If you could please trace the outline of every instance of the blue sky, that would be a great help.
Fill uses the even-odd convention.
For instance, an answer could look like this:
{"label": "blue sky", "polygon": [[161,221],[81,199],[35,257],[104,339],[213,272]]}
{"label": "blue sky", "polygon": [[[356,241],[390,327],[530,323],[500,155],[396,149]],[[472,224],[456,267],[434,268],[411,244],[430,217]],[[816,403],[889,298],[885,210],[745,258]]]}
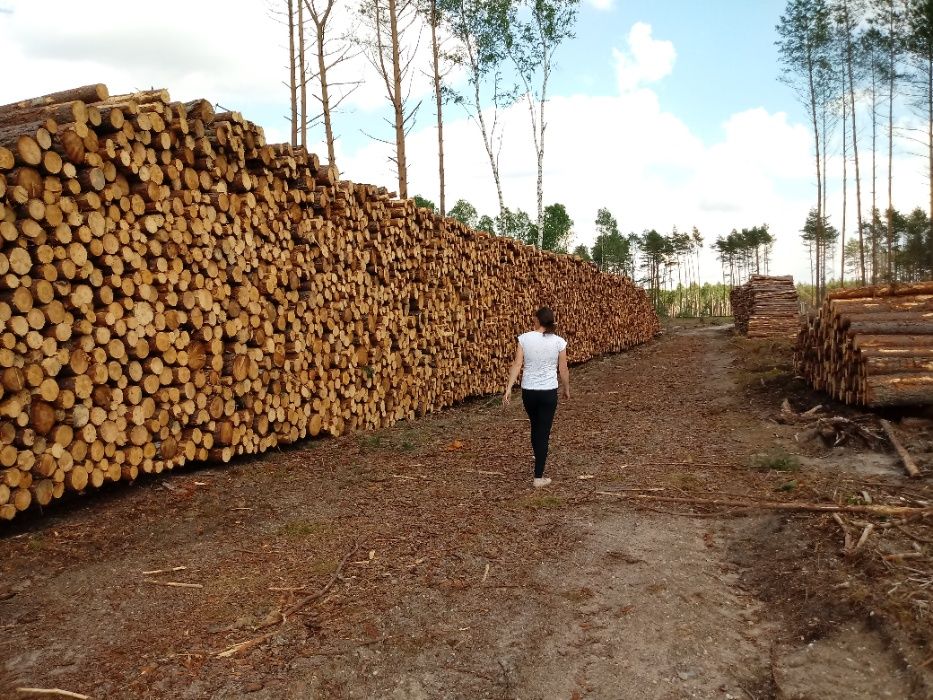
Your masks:
{"label": "blue sky", "polygon": [[[784,7],[783,0],[614,0],[612,7],[605,11],[587,3],[581,5],[574,37],[561,48],[550,90],[553,95],[613,95],[617,93],[616,76],[609,57],[636,21],[651,24],[655,37],[671,41],[677,49],[676,69],[654,88],[667,109],[683,117],[695,134],[707,141],[722,138],[723,124],[733,113],[749,107],[763,107],[773,112],[786,111],[799,120],[804,118],[789,88],[778,81],[778,66],[774,27]],[[347,148],[356,148],[368,139],[362,131],[370,133],[381,128],[380,116],[371,111],[355,108],[342,114],[342,137]],[[434,118],[433,108],[426,102],[419,115],[419,123],[428,125]],[[268,117],[277,121],[281,116],[270,111]],[[457,116],[457,107],[450,106],[450,116]]]}
{"label": "blue sky", "polygon": [[[581,5],[575,39],[561,48],[547,106],[548,130],[545,163],[545,203],[564,202],[574,221],[575,242],[589,244],[595,236],[594,220],[598,207],[609,206],[626,232],[654,228],[662,232],[698,226],[709,243],[733,229],[767,222],[778,239],[771,272],[807,277],[809,266],[798,232],[815,197],[811,142],[806,116],[791,90],[780,82],[774,28],[784,7],[784,0],[587,0]],[[287,140],[286,35],[267,10],[283,0],[162,0],[157,13],[144,4],[126,3],[117,14],[105,0],[0,0],[0,61],[9,68],[0,84],[0,103],[92,82],[106,82],[114,94],[154,86],[169,88],[175,99],[205,98],[240,112],[264,127],[271,142]],[[337,115],[338,165],[345,178],[396,187],[386,146],[372,141],[363,132],[389,137],[386,103],[372,69],[361,58],[347,70],[364,81],[347,111]],[[449,204],[463,196],[484,213],[496,214],[495,192],[478,132],[458,109],[449,106],[445,123]],[[506,203],[513,208],[535,210],[534,157],[526,107],[521,102],[500,114],[504,132],[501,162]],[[426,101],[408,141],[410,191],[437,201],[436,136],[429,84],[425,77],[414,88]],[[925,201],[925,182],[915,163],[896,160],[895,195],[903,209]],[[830,211],[838,210],[840,158],[834,154],[830,164]],[[709,276],[718,275],[719,264],[707,249],[703,265]],[[321,130],[311,133],[312,150],[324,154]],[[157,44],[159,51],[137,50]]]}

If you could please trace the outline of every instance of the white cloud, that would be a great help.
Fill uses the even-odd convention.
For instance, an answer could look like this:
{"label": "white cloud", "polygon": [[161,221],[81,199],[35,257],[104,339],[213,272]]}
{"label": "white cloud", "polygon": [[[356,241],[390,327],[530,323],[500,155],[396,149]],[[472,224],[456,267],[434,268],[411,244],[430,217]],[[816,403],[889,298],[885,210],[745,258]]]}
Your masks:
{"label": "white cloud", "polygon": [[[807,126],[790,122],[786,115],[751,106],[726,118],[718,138],[702,140],[681,116],[666,111],[652,85],[672,72],[677,54],[672,42],[653,39],[650,25],[637,22],[627,34],[625,51],[616,49],[605,58],[616,68],[619,91],[611,96],[576,95],[554,98],[547,104],[547,148],[545,162],[545,203],[564,202],[576,224],[577,242],[592,243],[596,209],[606,206],[617,216],[624,232],[699,228],[709,242],[733,229],[768,222],[777,238],[773,271],[807,278],[809,265],[798,232],[815,197],[811,138]],[[169,88],[176,99],[208,98],[263,123],[270,141],[285,141],[288,124],[280,117],[287,107],[285,30],[269,16],[268,5],[252,0],[161,0],[157,12],[110,12],[105,23],[83,3],[61,0],[2,0],[13,12],[0,14],[0,61],[9,68],[0,84],[0,103],[96,81],[106,82],[114,93],[155,86]],[[482,213],[496,214],[497,199],[486,155],[476,127],[452,106],[447,106],[446,133],[448,206],[460,196],[473,202]],[[505,137],[501,160],[504,192],[508,206],[536,210],[534,155],[526,106],[518,103],[501,114]],[[436,132],[427,117],[408,139],[410,191],[437,200]],[[338,141],[338,164],[346,177],[396,188],[387,146],[374,141],[350,152]],[[895,201],[905,207],[925,201],[925,173],[915,173],[917,160],[896,159]],[[384,106],[383,87],[361,60],[347,66],[338,79],[366,77],[365,87],[353,96],[353,104],[362,111]],[[829,210],[837,227],[841,218],[839,158],[830,158]],[[704,276],[718,276],[720,267],[709,250],[704,255]],[[854,231],[853,171],[850,167],[848,236]],[[886,204],[884,171],[879,167],[879,207]],[[431,87],[421,75],[415,93],[426,94]],[[867,167],[863,161],[863,201],[868,199]],[[610,5],[612,0],[589,0],[596,4]]]}
{"label": "white cloud", "polygon": [[[168,87],[176,100],[206,97],[234,110],[260,106],[286,111],[288,102],[288,34],[280,15],[284,0],[160,0],[157,10],[143,12],[128,8],[101,13],[104,3],[97,3],[99,12],[90,11],[89,4],[67,0],[9,0],[8,12],[0,13],[0,58],[5,66],[21,68],[7,71],[0,83],[0,104],[93,82],[105,82],[114,94],[153,87]],[[361,82],[344,106],[369,111],[386,105],[384,84],[363,56],[337,66],[330,75],[331,91],[336,100],[349,85]],[[423,33],[418,41],[418,25],[412,28],[411,41],[418,52],[412,68],[412,101],[417,101],[432,91],[431,81],[418,66],[429,66],[430,44]],[[362,34],[351,3],[336,3],[332,25],[333,34],[355,31],[353,42],[362,50]]]}
{"label": "white cloud", "polygon": [[287,92],[281,81],[287,77],[286,31],[270,17],[267,4],[246,0],[162,0],[157,9],[143,14],[124,8],[119,10],[99,4],[96,12],[88,4],[65,0],[11,0],[11,13],[0,15],[0,55],[7,66],[21,66],[22,70],[9,70],[0,84],[0,103],[92,82],[104,82],[116,93],[151,87],[169,87],[175,99],[190,99],[207,96],[238,109],[243,104],[281,103]]}
{"label": "white cloud", "polygon": [[611,10],[615,4],[615,0],[587,0],[588,4],[598,10],[605,11]]}
{"label": "white cloud", "polygon": [[672,42],[664,40],[655,40],[652,36],[652,28],[649,24],[638,22],[632,26],[627,38],[628,51],[613,49],[613,55],[618,85],[621,92],[631,91],[645,84],[659,81],[672,72],[676,56],[676,52]]}
{"label": "white cloud", "polygon": [[[806,261],[801,262],[797,233],[809,203],[794,201],[781,193],[781,182],[808,178],[809,168],[806,128],[788,123],[786,116],[755,108],[732,116],[724,126],[724,137],[714,144],[705,144],[678,117],[662,109],[654,92],[642,90],[613,97],[578,96],[555,98],[547,105],[548,135],[545,168],[545,204],[557,201],[564,203],[575,222],[576,243],[591,244],[595,237],[594,218],[599,207],[609,207],[625,232],[654,228],[663,233],[697,226],[709,242],[733,229],[768,222],[781,239],[775,269],[803,276]],[[491,173],[476,127],[465,119],[450,119],[445,126],[448,207],[461,197],[471,201],[482,213],[497,214],[497,199]],[[504,194],[508,206],[536,211],[534,157],[526,108],[519,103],[501,115],[506,135],[501,156]],[[406,145],[409,156],[409,194],[421,194],[437,202],[437,149],[435,129],[423,129],[411,134]],[[341,169],[349,179],[386,183],[397,188],[388,161],[388,147],[371,144],[341,159]],[[704,262],[705,276],[719,276],[719,266],[708,251]]]}

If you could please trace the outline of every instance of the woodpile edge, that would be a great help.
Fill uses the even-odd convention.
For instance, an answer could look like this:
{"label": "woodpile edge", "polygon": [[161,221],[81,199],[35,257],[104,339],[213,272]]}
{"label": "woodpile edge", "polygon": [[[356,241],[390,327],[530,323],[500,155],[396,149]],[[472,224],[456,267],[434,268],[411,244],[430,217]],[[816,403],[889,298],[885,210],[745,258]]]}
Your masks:
{"label": "woodpile edge", "polygon": [[829,294],[821,308],[809,317],[799,333],[795,355],[795,370],[814,387],[845,403],[873,407],[933,404],[933,281],[838,290]]}
{"label": "woodpile edge", "polygon": [[778,276],[752,275],[745,284],[734,288],[730,294],[730,298],[736,331],[751,338],[796,337],[800,327],[800,314],[798,296],[792,276]]}
{"label": "woodpile edge", "polygon": [[203,460],[225,461],[311,436],[382,427],[501,389],[518,334],[527,328],[538,304],[553,305],[573,363],[647,342],[661,327],[646,293],[626,278],[601,273],[590,264],[484,234],[393,197],[383,188],[340,181],[337,171],[303,150],[266,143],[261,129],[234,112],[216,113],[208,101],[173,102],[164,89],[112,97],[104,85],[92,85],[0,107],[0,520],[65,495]]}

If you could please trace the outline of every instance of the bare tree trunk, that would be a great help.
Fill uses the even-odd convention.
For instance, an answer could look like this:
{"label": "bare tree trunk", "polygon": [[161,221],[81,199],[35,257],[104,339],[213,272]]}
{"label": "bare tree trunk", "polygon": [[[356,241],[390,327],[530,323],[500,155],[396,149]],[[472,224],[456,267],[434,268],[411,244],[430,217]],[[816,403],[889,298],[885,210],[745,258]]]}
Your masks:
{"label": "bare tree trunk", "polygon": [[328,153],[328,165],[335,165],[335,140],[332,123],[328,80],[324,46],[326,18],[323,22],[315,22],[318,48],[317,55],[322,109]]}
{"label": "bare tree trunk", "polygon": [[[352,81],[338,84],[345,87],[343,96],[338,94],[336,102],[332,102],[331,87],[329,73],[337,66],[359,55],[359,50],[354,49],[359,39],[354,33],[356,27],[346,30],[346,33],[333,37],[330,29],[333,10],[337,0],[302,0],[311,22],[314,26],[316,73],[307,66],[308,75],[319,83],[319,93],[311,95],[320,101],[321,111],[314,119],[323,119],[327,149],[328,165],[336,165],[335,148],[336,138],[333,125],[333,113],[360,83]],[[354,86],[347,91],[346,85]]]}
{"label": "bare tree trunk", "polygon": [[816,88],[814,83],[813,66],[811,61],[808,70],[811,116],[815,145],[817,188],[817,229],[815,237],[815,256],[816,266],[814,278],[817,302],[821,299],[819,283],[820,277],[820,240],[822,236],[823,215],[822,211],[823,187],[821,167],[820,134],[818,125]]}
{"label": "bare tree trunk", "polygon": [[541,98],[539,104],[539,135],[537,139],[537,179],[536,184],[537,206],[538,236],[538,247],[543,249],[544,225],[543,184],[543,168],[545,148],[545,132],[546,128],[545,113],[546,94],[550,68],[549,64],[546,60],[543,72]]}
{"label": "bare tree trunk", "polygon": [[888,115],[889,119],[888,140],[888,198],[887,221],[887,245],[888,249],[887,270],[887,277],[889,281],[893,281],[893,200],[892,194],[893,184],[893,106],[896,74],[894,74],[895,64],[895,56],[894,33],[895,29],[894,0],[890,0],[889,45],[889,86]]}
{"label": "bare tree trunk", "polygon": [[845,245],[846,223],[847,191],[847,137],[846,126],[848,107],[846,97],[846,88],[845,77],[843,77],[842,108],[842,211],[840,235],[841,242],[840,243],[841,259],[840,268],[840,285],[845,288]]}
{"label": "bare tree trunk", "polygon": [[877,244],[876,215],[877,207],[877,171],[876,167],[877,157],[877,92],[876,63],[873,56],[872,61],[872,196],[871,229],[872,234],[871,249],[872,266],[871,281],[873,285],[877,283]]}
{"label": "bare tree trunk", "polygon": [[393,109],[394,113],[399,192],[399,198],[408,199],[407,174],[407,167],[405,149],[405,120],[402,87],[397,11],[396,0],[388,0],[392,61],[392,76],[394,88]]}
{"label": "bare tree trunk", "polygon": [[296,69],[295,39],[294,4],[293,0],[288,0],[289,52],[290,78],[291,130],[291,144],[293,147],[298,145],[298,109]]}
{"label": "bare tree trunk", "polygon": [[[478,58],[475,54],[471,43],[466,41],[466,47],[474,76],[471,80],[474,90],[474,104],[476,111],[477,120],[479,124],[484,145],[488,157],[496,188],[499,206],[500,218],[505,215],[505,208],[503,192],[499,172],[497,155],[494,151],[492,140],[493,136],[487,126],[481,103],[480,90],[480,79],[478,63]],[[495,130],[495,120],[491,129]],[[494,80],[498,80],[497,76]]]}
{"label": "bare tree trunk", "polygon": [[[849,83],[849,101],[852,117],[852,136],[855,170],[857,220],[859,243],[859,259],[861,284],[865,285],[866,279],[865,260],[863,234],[860,179],[860,168],[858,150],[856,104],[854,90],[854,78],[852,44],[852,32],[848,9],[848,0],[845,0],[843,6],[846,29],[846,60]],[[843,253],[843,272],[845,262]],[[844,247],[844,229],[842,235]],[[843,124],[843,133],[846,128]]]}
{"label": "bare tree trunk", "polygon": [[[827,217],[828,185],[828,179],[827,175],[828,165],[827,149],[828,144],[827,127],[827,116],[828,110],[825,101],[821,108],[822,148],[822,169],[823,173],[822,182],[822,197],[823,197],[821,210],[824,217]],[[825,296],[827,271],[827,254],[829,247],[829,242],[825,226],[821,226],[821,231],[825,237],[822,242],[821,247],[822,260],[821,263],[821,287]]]}
{"label": "bare tree trunk", "polygon": [[307,104],[307,66],[305,58],[304,20],[303,3],[298,0],[298,60],[300,68],[300,146],[307,149],[307,129],[308,125]]}
{"label": "bare tree trunk", "polygon": [[446,214],[445,201],[445,179],[444,156],[443,127],[442,99],[439,52],[436,29],[438,23],[437,4],[436,0],[431,0],[431,30],[434,86],[435,92],[438,135],[438,158],[439,180],[439,206],[442,217]]}

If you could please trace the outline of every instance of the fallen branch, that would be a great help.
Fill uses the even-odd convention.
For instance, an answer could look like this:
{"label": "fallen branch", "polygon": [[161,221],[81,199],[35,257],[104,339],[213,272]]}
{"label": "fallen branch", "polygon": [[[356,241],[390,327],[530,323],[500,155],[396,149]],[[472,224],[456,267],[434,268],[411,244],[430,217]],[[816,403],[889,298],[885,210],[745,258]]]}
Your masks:
{"label": "fallen branch", "polygon": [[925,556],[922,552],[910,551],[912,552],[894,553],[885,555],[881,558],[886,561],[901,561],[907,559],[921,559]]}
{"label": "fallen branch", "polygon": [[922,475],[918,467],[907,450],[897,438],[892,426],[886,419],[881,419],[880,424],[892,445],[899,456],[908,474],[912,478],[920,478]]}
{"label": "fallen branch", "polygon": [[56,688],[47,689],[45,688],[38,688],[20,687],[15,689],[17,692],[37,695],[51,695],[63,697],[74,698],[80,700],[91,700],[90,696]]}
{"label": "fallen branch", "polygon": [[[284,623],[286,619],[300,610],[307,605],[318,600],[324,596],[338,580],[343,569],[349,559],[358,549],[358,543],[354,543],[354,545],[343,558],[326,585],[319,591],[304,597],[300,599],[280,614]],[[268,623],[262,626],[269,626],[275,623]]]}
{"label": "fallen branch", "polygon": [[858,541],[853,548],[846,552],[847,555],[851,556],[856,554],[861,548],[863,546],[874,529],[874,524],[867,524],[865,527]]}
{"label": "fallen branch", "polygon": [[274,630],[272,631],[251,639],[236,644],[216,654],[216,658],[228,658],[241,651],[243,651],[256,645],[276,634]]}
{"label": "fallen branch", "polygon": [[202,589],[204,585],[200,584],[169,581],[161,581],[153,579],[145,579],[144,582],[152,584],[173,587],[183,588]]}
{"label": "fallen branch", "polygon": [[916,541],[928,544],[933,544],[933,539],[921,537],[909,531],[901,525],[895,524],[896,528],[912,539],[916,540]]}
{"label": "fallen branch", "polygon": [[651,506],[641,505],[640,510],[675,516],[693,518],[715,518],[738,517],[744,517],[749,514],[749,509],[736,509],[727,511],[707,513],[705,512],[683,512],[671,510],[649,507]]}
{"label": "fallen branch", "polygon": [[148,571],[143,571],[142,573],[144,576],[159,575],[159,574],[176,572],[188,569],[186,566],[178,566],[173,568],[165,569],[160,569]]}
{"label": "fallen branch", "polygon": [[833,513],[832,517],[842,529],[844,536],[843,553],[848,554],[851,550],[853,546],[852,537],[848,525],[839,513]]}
{"label": "fallen branch", "polygon": [[[307,605],[323,597],[339,578],[341,572],[349,559],[358,550],[358,543],[354,543],[353,547],[344,557],[328,582],[320,591],[304,597],[279,614],[280,620],[260,624],[257,629],[263,629],[271,626],[284,624],[289,617]],[[228,658],[240,652],[250,648],[264,641],[274,635],[277,629],[233,645],[216,654],[215,658]]]}
{"label": "fallen branch", "polygon": [[902,506],[870,505],[850,505],[822,504],[795,502],[752,501],[665,496],[641,493],[628,495],[618,491],[596,491],[597,495],[616,496],[665,502],[753,509],[794,511],[799,512],[822,512],[861,513],[892,516],[925,514],[933,513],[933,507],[925,508]]}
{"label": "fallen branch", "polygon": [[632,466],[683,466],[706,467],[713,468],[717,467],[732,468],[741,468],[745,465],[729,462],[703,462],[681,461],[648,461],[621,465],[620,468],[624,468]]}

